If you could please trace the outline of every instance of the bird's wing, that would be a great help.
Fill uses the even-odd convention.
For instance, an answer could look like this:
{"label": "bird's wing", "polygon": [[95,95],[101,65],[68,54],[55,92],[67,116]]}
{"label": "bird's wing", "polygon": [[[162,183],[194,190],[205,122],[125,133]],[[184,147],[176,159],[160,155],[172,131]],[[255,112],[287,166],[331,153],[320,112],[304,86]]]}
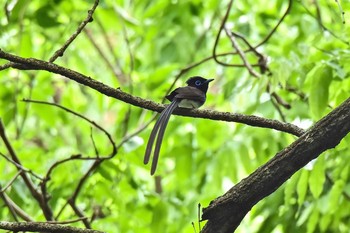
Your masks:
{"label": "bird's wing", "polygon": [[167,100],[168,98],[171,102],[174,98],[181,99],[185,99],[197,101],[204,103],[206,99],[206,95],[204,92],[197,88],[191,86],[187,86],[185,87],[181,87],[174,90],[171,94],[167,96]]}

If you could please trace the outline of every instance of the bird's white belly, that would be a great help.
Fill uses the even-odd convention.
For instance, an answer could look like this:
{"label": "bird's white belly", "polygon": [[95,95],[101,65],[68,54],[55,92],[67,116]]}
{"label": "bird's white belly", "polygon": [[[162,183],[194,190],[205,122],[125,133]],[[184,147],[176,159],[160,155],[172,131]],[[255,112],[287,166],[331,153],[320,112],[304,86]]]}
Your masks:
{"label": "bird's white belly", "polygon": [[200,102],[186,99],[185,99],[181,100],[181,101],[178,106],[184,108],[199,108],[202,104]]}

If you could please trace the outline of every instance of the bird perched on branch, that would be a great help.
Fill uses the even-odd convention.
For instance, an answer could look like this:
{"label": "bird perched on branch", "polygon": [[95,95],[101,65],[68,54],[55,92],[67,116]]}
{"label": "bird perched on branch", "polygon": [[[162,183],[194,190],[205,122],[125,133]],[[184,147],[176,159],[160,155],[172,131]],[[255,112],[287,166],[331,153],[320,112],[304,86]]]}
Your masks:
{"label": "bird perched on branch", "polygon": [[167,124],[172,113],[177,107],[194,109],[192,108],[198,108],[204,104],[206,100],[206,93],[208,89],[209,82],[213,81],[213,79],[206,79],[199,76],[190,77],[186,82],[188,86],[182,87],[177,88],[169,94],[166,98],[171,102],[161,113],[150,135],[147,146],[144,158],[144,164],[148,164],[152,151],[154,143],[155,141],[155,147],[151,170],[151,176],[155,173],[159,156],[162,141]]}

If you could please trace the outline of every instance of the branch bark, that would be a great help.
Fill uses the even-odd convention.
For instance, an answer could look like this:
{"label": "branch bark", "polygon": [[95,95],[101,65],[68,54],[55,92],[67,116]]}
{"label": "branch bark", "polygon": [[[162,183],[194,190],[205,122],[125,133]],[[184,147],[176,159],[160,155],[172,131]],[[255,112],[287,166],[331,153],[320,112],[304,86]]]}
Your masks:
{"label": "branch bark", "polygon": [[[0,67],[0,71],[7,68],[11,67],[22,70],[44,70],[61,75],[81,84],[89,87],[103,94],[117,99],[135,106],[154,111],[160,112],[164,109],[164,105],[155,103],[155,102],[140,98],[134,96],[122,91],[120,88],[113,88],[78,72],[58,65],[33,58],[24,58],[7,53],[0,49],[0,58],[10,61],[10,65],[6,64]],[[172,113],[177,115],[216,120],[243,123],[251,126],[269,128],[299,136],[305,131],[293,124],[291,124],[256,116],[249,116],[237,113],[221,112],[210,110],[201,110],[195,109],[191,110],[178,108]]]}
{"label": "branch bark", "polygon": [[208,207],[203,209],[202,220],[208,220],[201,233],[229,233],[234,232],[244,217],[256,203],[272,193],[278,188],[294,174],[312,160],[318,157],[321,153],[338,145],[343,138],[350,132],[350,97],[330,113],[319,121],[297,140],[289,146],[278,153],[269,161],[229,190],[228,192],[210,203]]}
{"label": "branch bark", "polygon": [[84,229],[68,226],[57,224],[53,224],[42,222],[10,222],[0,221],[0,229],[11,230],[9,231],[17,232],[21,231],[36,232],[64,233],[104,233],[101,231],[94,230],[88,229]]}

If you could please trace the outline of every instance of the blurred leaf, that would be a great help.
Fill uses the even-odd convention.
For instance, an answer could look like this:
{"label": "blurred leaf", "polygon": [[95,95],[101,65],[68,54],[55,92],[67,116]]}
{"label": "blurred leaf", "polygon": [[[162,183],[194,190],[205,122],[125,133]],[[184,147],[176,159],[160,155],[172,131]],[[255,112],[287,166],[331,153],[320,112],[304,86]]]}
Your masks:
{"label": "blurred leaf", "polygon": [[315,199],[319,198],[323,190],[323,185],[325,181],[325,160],[323,155],[319,156],[314,165],[313,168],[310,173],[309,180],[309,184],[310,190]]}
{"label": "blurred leaf", "polygon": [[310,112],[315,120],[320,119],[323,115],[327,107],[328,103],[329,90],[329,86],[332,80],[332,70],[329,66],[324,64],[320,64],[315,66],[307,75],[306,79],[307,78],[311,84],[310,89],[309,106],[310,104]]}
{"label": "blurred leaf", "polygon": [[342,194],[345,184],[343,180],[337,180],[332,187],[330,192],[329,195],[329,210],[328,210],[330,214],[335,213],[337,210],[338,205],[339,207],[340,196],[341,198]]}
{"label": "blurred leaf", "polygon": [[241,145],[237,151],[238,151],[240,156],[239,157],[241,161],[242,166],[243,166],[246,173],[248,174],[253,170],[252,167],[252,161],[249,155],[249,153],[248,149],[245,145]]}
{"label": "blurred leaf", "polygon": [[153,216],[152,221],[150,226],[152,230],[152,232],[161,232],[165,231],[166,233],[166,221],[168,214],[168,209],[166,203],[162,202],[164,201],[159,201],[153,210]]}
{"label": "blurred leaf", "polygon": [[322,233],[323,232],[327,231],[327,229],[332,220],[329,214],[324,214],[326,215],[321,215],[319,222],[319,226]]}
{"label": "blurred leaf", "polygon": [[20,0],[16,1],[12,1],[13,6],[10,12],[11,13],[10,16],[11,16],[10,19],[11,21],[16,22],[18,20],[22,20],[23,14],[26,10],[30,2],[26,0]]}
{"label": "blurred leaf", "polygon": [[297,191],[298,197],[297,202],[300,208],[303,204],[306,196],[308,186],[308,182],[309,172],[306,170],[302,170],[301,173],[299,180],[297,184]]}
{"label": "blurred leaf", "polygon": [[317,209],[318,208],[313,208],[312,212],[309,219],[308,218],[307,227],[307,233],[311,233],[315,232],[315,230],[318,224],[320,214],[319,213]]}
{"label": "blurred leaf", "polygon": [[58,15],[54,6],[50,4],[46,4],[38,9],[36,12],[35,18],[39,25],[45,28],[54,27],[59,25],[59,23],[57,20]]}
{"label": "blurred leaf", "polygon": [[308,205],[302,212],[296,223],[297,226],[300,226],[306,223],[306,225],[314,208],[313,209],[313,205]]}
{"label": "blurred leaf", "polygon": [[102,175],[102,177],[103,177],[108,180],[111,181],[113,181],[113,178],[110,173],[109,170],[105,169],[104,166],[100,166],[97,170],[98,173]]}
{"label": "blurred leaf", "polygon": [[22,39],[20,45],[20,52],[21,56],[27,57],[31,57],[33,56],[33,52],[32,50],[33,48],[31,31],[29,29],[28,31],[22,34],[21,39]]}
{"label": "blurred leaf", "polygon": [[287,205],[292,205],[296,203],[296,199],[295,196],[296,192],[295,188],[301,174],[301,172],[297,172],[288,182],[287,180],[286,186],[284,190],[285,194],[284,197],[284,201],[286,204]]}

